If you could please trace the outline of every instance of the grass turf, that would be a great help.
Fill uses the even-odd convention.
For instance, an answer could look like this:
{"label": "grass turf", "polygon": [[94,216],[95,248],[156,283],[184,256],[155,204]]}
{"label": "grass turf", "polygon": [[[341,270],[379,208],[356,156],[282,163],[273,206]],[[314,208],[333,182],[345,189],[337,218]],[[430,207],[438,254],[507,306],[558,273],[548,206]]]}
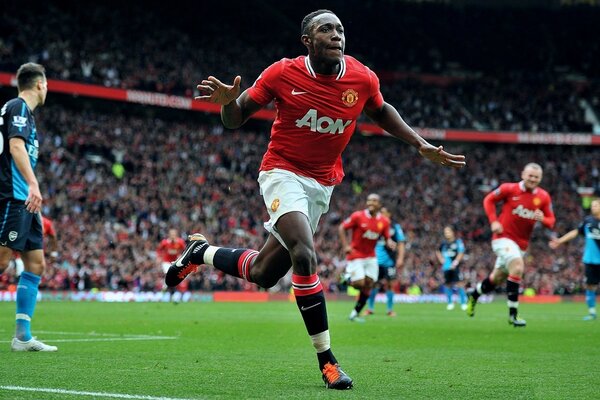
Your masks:
{"label": "grass turf", "polygon": [[[523,304],[520,309],[529,326],[521,330],[508,326],[505,302],[478,305],[476,318],[468,318],[459,308],[447,312],[443,304],[396,305],[397,318],[386,317],[381,303],[366,323],[351,323],[346,318],[353,304],[346,302],[328,302],[332,348],[345,371],[356,381],[353,391],[340,392],[324,389],[316,363],[316,358],[295,303],[192,303],[175,305],[167,303],[96,303],[43,302],[38,305],[33,322],[34,335],[50,344],[59,345],[59,353],[11,353],[9,344],[14,327],[14,303],[0,303],[0,399],[46,399],[125,398],[243,399],[254,398],[319,399],[323,398],[480,399],[597,399],[600,388],[600,321],[583,322],[586,306],[580,303],[547,304],[543,305]],[[58,389],[60,393],[14,390],[9,387],[25,387],[33,390]],[[85,395],[81,392],[106,393],[104,397],[98,394]]]}

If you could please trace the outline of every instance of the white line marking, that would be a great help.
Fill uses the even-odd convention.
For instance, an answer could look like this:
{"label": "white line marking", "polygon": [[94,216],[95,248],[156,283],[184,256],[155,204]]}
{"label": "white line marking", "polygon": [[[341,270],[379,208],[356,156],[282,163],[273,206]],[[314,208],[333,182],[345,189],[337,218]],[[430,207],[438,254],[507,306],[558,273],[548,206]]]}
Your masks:
{"label": "white line marking", "polygon": [[[102,333],[91,332],[87,333],[79,332],[44,331],[36,331],[36,333],[47,335],[72,336],[84,336],[84,338],[62,339],[46,339],[52,342],[61,342],[65,343],[74,342],[87,342],[132,341],[165,340],[174,340],[179,338],[175,336],[158,336],[139,334],[124,334]],[[10,343],[12,341],[0,340],[0,343]]]}
{"label": "white line marking", "polygon": [[[158,340],[173,340],[177,338],[173,337],[156,337],[152,338],[138,337],[129,337],[125,338],[108,338],[86,339],[51,339],[45,338],[45,340],[53,343],[58,342],[68,343],[77,342],[103,342],[126,341],[135,341]],[[11,343],[11,341],[0,341],[0,343]]]}
{"label": "white line marking", "polygon": [[80,391],[46,388],[38,388],[15,386],[0,386],[0,389],[4,390],[37,392],[61,394],[80,396],[86,396],[103,397],[112,398],[129,399],[152,400],[191,400],[191,399],[164,397],[159,397],[143,395],[133,395],[113,393],[97,392]]}
{"label": "white line marking", "polygon": [[118,337],[137,337],[160,338],[176,338],[171,336],[158,336],[142,334],[128,334],[108,333],[86,332],[75,332],[53,331],[41,331],[35,330],[35,333],[57,335],[70,335],[91,336],[95,336]]}

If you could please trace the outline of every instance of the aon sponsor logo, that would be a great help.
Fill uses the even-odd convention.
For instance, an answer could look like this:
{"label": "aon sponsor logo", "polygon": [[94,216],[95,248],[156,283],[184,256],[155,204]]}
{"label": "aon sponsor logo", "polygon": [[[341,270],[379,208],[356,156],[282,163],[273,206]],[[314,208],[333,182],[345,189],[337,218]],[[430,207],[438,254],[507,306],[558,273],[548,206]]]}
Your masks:
{"label": "aon sponsor logo", "polygon": [[517,215],[522,218],[529,219],[534,219],[535,211],[525,208],[521,205],[520,204],[517,208],[513,209],[512,213],[513,215]]}
{"label": "aon sponsor logo", "polygon": [[318,117],[316,109],[311,109],[300,119],[296,120],[296,125],[298,128],[307,127],[313,132],[336,134],[342,134],[345,128],[349,126],[352,122],[352,120],[345,121],[341,119],[334,120],[331,118],[326,116]]}
{"label": "aon sponsor logo", "polygon": [[366,239],[372,240],[376,240],[379,239],[380,234],[377,233],[369,230],[367,230],[363,235],[362,237]]}

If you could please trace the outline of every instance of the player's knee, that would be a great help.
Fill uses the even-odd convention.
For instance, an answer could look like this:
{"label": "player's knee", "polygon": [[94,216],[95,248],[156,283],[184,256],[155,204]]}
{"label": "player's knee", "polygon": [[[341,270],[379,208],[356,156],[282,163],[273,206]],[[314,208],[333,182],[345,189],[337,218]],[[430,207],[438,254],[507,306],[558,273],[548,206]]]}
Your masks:
{"label": "player's knee", "polygon": [[259,263],[255,263],[252,267],[250,274],[250,279],[252,282],[265,289],[268,289],[276,285],[283,275],[278,274],[273,272],[273,268],[269,269],[268,265],[264,265]]}
{"label": "player's knee", "polygon": [[317,260],[315,250],[310,246],[303,244],[297,244],[289,249],[290,255],[295,273],[302,275],[308,275],[316,273],[316,268]]}

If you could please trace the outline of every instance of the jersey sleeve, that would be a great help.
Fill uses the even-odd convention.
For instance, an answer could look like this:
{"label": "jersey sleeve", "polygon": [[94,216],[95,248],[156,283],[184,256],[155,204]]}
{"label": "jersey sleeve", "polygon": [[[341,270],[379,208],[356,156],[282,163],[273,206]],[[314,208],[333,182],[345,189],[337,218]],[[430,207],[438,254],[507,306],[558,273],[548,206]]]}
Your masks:
{"label": "jersey sleeve", "polygon": [[276,91],[275,89],[280,79],[283,69],[283,62],[280,60],[265,69],[259,76],[254,83],[253,86],[248,89],[248,94],[254,101],[263,106],[271,102],[276,96]]}
{"label": "jersey sleeve", "polygon": [[19,137],[25,140],[30,135],[32,127],[29,122],[29,112],[26,103],[24,102],[16,102],[7,107],[6,113],[3,118],[8,125],[8,138]]}
{"label": "jersey sleeve", "polygon": [[394,241],[399,242],[405,242],[406,240],[404,233],[400,225],[400,224],[395,223],[394,226],[395,234]]}
{"label": "jersey sleeve", "polygon": [[549,194],[546,194],[546,197],[547,201],[545,201],[543,205],[542,210],[544,217],[542,221],[542,224],[548,228],[551,229],[553,228],[556,221],[556,219],[553,211],[552,202],[551,198]]}
{"label": "jersey sleeve", "polygon": [[345,219],[342,223],[343,228],[347,230],[350,229],[351,229],[358,225],[357,223],[358,217],[357,213],[354,213],[349,216],[349,217]]}
{"label": "jersey sleeve", "polygon": [[391,223],[389,219],[385,218],[384,219],[384,228],[382,231],[382,235],[386,240],[391,238]]}
{"label": "jersey sleeve", "polygon": [[458,254],[465,253],[465,249],[464,242],[460,239],[458,239],[457,242],[457,252]]}
{"label": "jersey sleeve", "polygon": [[485,212],[487,216],[490,223],[497,221],[496,207],[496,203],[500,202],[509,196],[511,184],[507,183],[503,183],[497,188],[493,191],[486,195],[483,202]]}
{"label": "jersey sleeve", "polygon": [[367,68],[369,74],[370,82],[369,98],[365,104],[365,108],[372,110],[380,109],[384,103],[383,96],[380,90],[380,84],[379,79],[375,73],[371,70]]}

